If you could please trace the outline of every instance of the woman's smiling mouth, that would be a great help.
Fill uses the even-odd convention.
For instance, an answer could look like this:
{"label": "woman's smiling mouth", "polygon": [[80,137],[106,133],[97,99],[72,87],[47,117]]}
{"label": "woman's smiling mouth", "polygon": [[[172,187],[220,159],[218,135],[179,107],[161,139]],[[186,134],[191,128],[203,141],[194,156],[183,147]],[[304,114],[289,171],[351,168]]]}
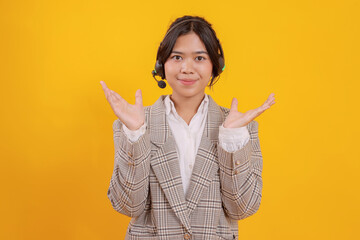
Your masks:
{"label": "woman's smiling mouth", "polygon": [[184,85],[190,85],[194,84],[197,80],[189,79],[177,79]]}

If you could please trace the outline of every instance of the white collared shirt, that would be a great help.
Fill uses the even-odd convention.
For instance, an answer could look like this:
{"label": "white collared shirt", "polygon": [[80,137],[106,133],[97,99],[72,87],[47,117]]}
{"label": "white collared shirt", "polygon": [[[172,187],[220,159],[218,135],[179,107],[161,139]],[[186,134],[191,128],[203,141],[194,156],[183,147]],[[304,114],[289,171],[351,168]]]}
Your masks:
{"label": "white collared shirt", "polygon": [[[185,196],[189,187],[192,171],[195,161],[196,156],[201,140],[206,121],[206,118],[208,110],[209,99],[207,93],[205,96],[196,113],[190,121],[189,125],[177,114],[175,106],[169,95],[166,96],[164,100],[166,117],[176,143],[180,170]],[[225,128],[221,125],[219,128],[219,145],[225,150],[229,152],[234,152],[242,148],[249,140],[250,136],[246,126],[239,128]],[[145,123],[137,130],[133,131],[129,130],[123,123],[123,129],[130,141],[135,142],[145,133],[147,124]]]}

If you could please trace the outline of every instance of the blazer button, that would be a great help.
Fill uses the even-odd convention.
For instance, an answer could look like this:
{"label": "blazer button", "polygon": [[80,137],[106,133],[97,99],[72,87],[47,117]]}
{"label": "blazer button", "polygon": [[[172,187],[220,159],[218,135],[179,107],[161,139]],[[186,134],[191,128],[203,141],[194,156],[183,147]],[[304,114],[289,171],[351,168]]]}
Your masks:
{"label": "blazer button", "polygon": [[190,237],[191,237],[189,233],[187,233],[184,235],[184,239],[190,239]]}
{"label": "blazer button", "polygon": [[239,173],[238,169],[237,171],[236,169],[234,172],[235,175]]}
{"label": "blazer button", "polygon": [[236,165],[240,165],[240,161],[239,160],[235,162]]}

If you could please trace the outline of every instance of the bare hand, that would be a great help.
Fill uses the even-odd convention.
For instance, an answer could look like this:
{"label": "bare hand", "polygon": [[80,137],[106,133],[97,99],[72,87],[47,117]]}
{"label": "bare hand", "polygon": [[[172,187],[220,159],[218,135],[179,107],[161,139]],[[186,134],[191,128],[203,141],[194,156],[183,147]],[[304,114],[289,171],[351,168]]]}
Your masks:
{"label": "bare hand", "polygon": [[130,104],[125,100],[117,93],[109,89],[104,81],[100,81],[105,94],[106,98],[115,114],[119,118],[121,122],[125,124],[128,129],[132,130],[136,130],[140,128],[144,124],[145,120],[145,116],[144,109],[142,101],[142,94],[140,89],[137,90],[135,96],[135,104],[133,105]]}
{"label": "bare hand", "polygon": [[224,127],[227,128],[239,128],[245,126],[250,122],[252,121],[266,110],[270,108],[275,102],[274,93],[271,93],[268,98],[263,105],[255,109],[242,113],[237,110],[238,102],[237,98],[233,98],[229,114],[228,115],[224,122]]}

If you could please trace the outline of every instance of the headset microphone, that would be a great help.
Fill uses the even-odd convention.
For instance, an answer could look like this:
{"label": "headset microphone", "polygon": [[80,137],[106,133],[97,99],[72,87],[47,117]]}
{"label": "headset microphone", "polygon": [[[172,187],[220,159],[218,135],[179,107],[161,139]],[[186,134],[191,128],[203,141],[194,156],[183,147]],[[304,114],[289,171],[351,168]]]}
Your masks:
{"label": "headset microphone", "polygon": [[164,87],[165,89],[166,85],[165,81],[161,80],[160,81],[155,78],[156,72],[156,70],[153,70],[152,73],[153,77],[155,80],[156,81],[157,81],[159,87],[163,89]]}

